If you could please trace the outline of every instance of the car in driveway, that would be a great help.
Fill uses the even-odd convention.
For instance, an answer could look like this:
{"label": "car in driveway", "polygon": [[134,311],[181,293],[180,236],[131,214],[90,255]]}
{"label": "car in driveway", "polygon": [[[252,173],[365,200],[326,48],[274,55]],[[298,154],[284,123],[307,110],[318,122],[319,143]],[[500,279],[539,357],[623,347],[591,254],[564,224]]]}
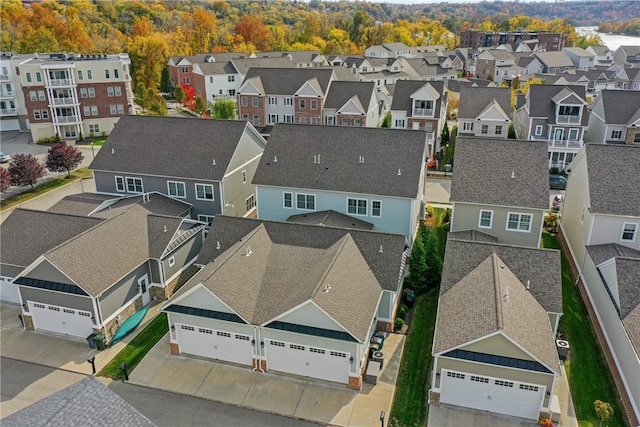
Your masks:
{"label": "car in driveway", "polygon": [[563,190],[567,189],[566,188],[567,180],[565,176],[559,175],[549,175],[549,183],[550,189]]}
{"label": "car in driveway", "polygon": [[2,152],[0,152],[0,163],[5,163],[9,162],[12,158],[11,156]]}

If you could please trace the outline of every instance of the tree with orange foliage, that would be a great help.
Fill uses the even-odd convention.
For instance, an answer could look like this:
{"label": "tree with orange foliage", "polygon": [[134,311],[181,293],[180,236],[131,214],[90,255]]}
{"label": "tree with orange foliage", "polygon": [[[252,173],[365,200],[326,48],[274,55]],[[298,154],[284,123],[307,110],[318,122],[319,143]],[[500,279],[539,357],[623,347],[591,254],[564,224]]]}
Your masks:
{"label": "tree with orange foliage", "polygon": [[254,16],[248,15],[244,15],[233,28],[236,35],[242,36],[243,41],[248,44],[252,44],[258,51],[269,51],[271,48],[271,41],[272,35],[268,27],[262,23],[260,19]]}

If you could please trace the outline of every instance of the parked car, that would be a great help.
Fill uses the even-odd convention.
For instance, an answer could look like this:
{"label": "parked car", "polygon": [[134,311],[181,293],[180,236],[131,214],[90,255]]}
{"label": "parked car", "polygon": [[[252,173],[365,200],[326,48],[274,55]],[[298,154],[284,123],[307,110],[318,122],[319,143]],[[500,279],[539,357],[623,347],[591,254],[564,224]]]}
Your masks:
{"label": "parked car", "polygon": [[0,163],[4,163],[9,162],[12,158],[11,156],[4,153],[0,152]]}
{"label": "parked car", "polygon": [[555,211],[559,211],[560,208],[563,201],[563,196],[561,195],[556,195],[553,200],[552,203],[552,209]]}
{"label": "parked car", "polygon": [[405,289],[404,292],[403,296],[404,302],[408,307],[412,307],[414,303],[415,299],[415,293],[413,290],[409,289]]}
{"label": "parked car", "polygon": [[555,189],[564,190],[566,189],[567,180],[564,176],[560,175],[549,175],[549,185],[551,189]]}

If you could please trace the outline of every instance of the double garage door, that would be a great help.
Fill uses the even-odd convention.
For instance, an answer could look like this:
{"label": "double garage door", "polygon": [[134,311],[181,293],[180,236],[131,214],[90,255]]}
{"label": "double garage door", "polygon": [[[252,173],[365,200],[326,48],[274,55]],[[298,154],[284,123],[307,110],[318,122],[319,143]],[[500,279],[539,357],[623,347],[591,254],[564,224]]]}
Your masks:
{"label": "double garage door", "polygon": [[267,350],[266,348],[267,365],[268,369],[303,376],[311,377],[345,384],[348,383],[350,360],[349,362],[350,355],[346,353],[323,348],[302,345],[267,339],[266,342]]}
{"label": "double garage door", "polygon": [[440,402],[443,403],[509,415],[524,418],[538,420],[546,387],[542,385],[529,384],[510,380],[488,377],[472,374],[447,370],[443,369],[441,375],[441,391]]}
{"label": "double garage door", "polygon": [[235,363],[252,366],[252,354],[251,337],[247,335],[232,333],[190,325],[176,324],[176,331],[181,353],[183,353]]}
{"label": "double garage door", "polygon": [[36,303],[29,301],[28,304],[30,313],[34,323],[35,330],[41,330],[78,337],[85,338],[94,332],[90,312],[45,304]]}

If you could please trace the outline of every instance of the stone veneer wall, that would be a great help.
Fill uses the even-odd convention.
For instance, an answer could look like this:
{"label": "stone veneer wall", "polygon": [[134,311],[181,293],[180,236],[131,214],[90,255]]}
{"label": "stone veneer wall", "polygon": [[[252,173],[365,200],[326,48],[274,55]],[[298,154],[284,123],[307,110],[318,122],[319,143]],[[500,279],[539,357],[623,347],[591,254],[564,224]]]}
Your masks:
{"label": "stone veneer wall", "polygon": [[119,313],[120,319],[119,324],[116,316],[111,320],[102,328],[98,329],[94,329],[94,333],[101,333],[105,335],[108,341],[115,333],[121,324],[125,322],[128,318],[143,307],[142,302],[142,296],[139,296],[136,300]]}

